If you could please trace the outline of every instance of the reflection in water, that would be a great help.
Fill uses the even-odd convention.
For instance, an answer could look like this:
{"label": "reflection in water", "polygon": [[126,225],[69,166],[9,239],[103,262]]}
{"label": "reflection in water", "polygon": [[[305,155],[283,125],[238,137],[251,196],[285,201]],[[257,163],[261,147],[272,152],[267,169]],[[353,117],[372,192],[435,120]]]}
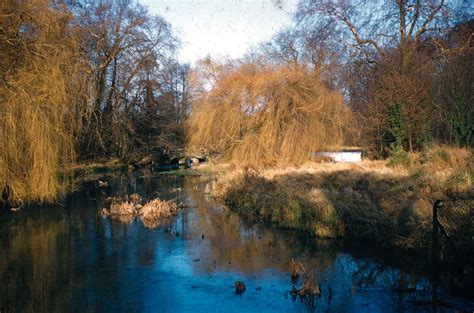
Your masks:
{"label": "reflection in water", "polygon": [[287,236],[289,233],[272,231],[269,228],[245,223],[238,215],[234,214],[226,207],[219,205],[212,200],[207,198],[202,191],[190,188],[189,204],[195,206],[195,210],[189,210],[183,213],[183,228],[191,239],[186,242],[187,250],[192,254],[198,256],[204,261],[202,271],[208,271],[212,269],[204,266],[214,266],[218,265],[225,270],[232,270],[237,269],[247,275],[255,275],[268,268],[273,268],[283,271],[288,271],[291,258],[297,258],[309,267],[323,270],[333,266],[338,250],[330,245],[319,246],[306,244],[302,244],[305,240],[314,244],[315,242],[301,236]]}
{"label": "reflection in water", "polygon": [[[275,230],[264,225],[248,224],[223,206],[206,197],[202,190],[204,185],[196,178],[158,177],[139,178],[131,176],[111,180],[108,187],[100,188],[92,184],[85,186],[84,190],[69,197],[63,206],[33,207],[24,209],[17,213],[3,212],[0,216],[0,312],[206,312],[305,312],[309,310],[331,312],[432,312],[431,305],[426,305],[430,298],[430,283],[425,277],[399,269],[383,266],[381,262],[365,257],[355,257],[343,251],[339,243],[318,241],[298,233]],[[101,218],[98,213],[106,196],[131,194],[137,192],[146,200],[159,196],[164,199],[178,198],[186,203],[188,208],[180,212],[176,218],[155,229],[147,229],[139,220],[128,223]],[[291,259],[299,260],[307,269],[312,271],[321,287],[322,297],[316,299],[314,308],[286,296],[292,285],[289,273]],[[245,282],[247,289],[243,295],[234,295],[234,283],[237,279]],[[452,308],[438,308],[436,312],[453,312]]]}

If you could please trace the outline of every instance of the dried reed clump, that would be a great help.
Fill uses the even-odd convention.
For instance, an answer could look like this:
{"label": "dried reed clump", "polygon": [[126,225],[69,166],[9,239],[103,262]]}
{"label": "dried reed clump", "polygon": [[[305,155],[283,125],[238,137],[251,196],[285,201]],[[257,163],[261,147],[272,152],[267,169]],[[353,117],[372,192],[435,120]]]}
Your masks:
{"label": "dried reed clump", "polygon": [[132,222],[137,216],[141,220],[146,227],[153,228],[159,226],[162,221],[176,215],[178,210],[178,205],[173,201],[167,201],[156,198],[142,205],[141,203],[142,199],[138,194],[133,194],[126,197],[129,200],[118,203],[112,202],[109,209],[103,208],[100,214],[104,217],[110,217],[116,219],[118,219],[123,222]]}
{"label": "dried reed clump", "polygon": [[329,146],[342,145],[351,116],[349,109],[345,106],[341,95],[329,89],[320,82],[317,74],[301,67],[272,68],[253,64],[244,64],[234,71],[223,77],[201,102],[196,104],[188,123],[189,129],[189,144],[191,149],[205,148],[210,151],[219,153],[238,165],[264,166],[279,163],[297,163],[310,159],[316,150]]}
{"label": "dried reed clump", "polygon": [[175,202],[171,201],[164,201],[157,198],[146,203],[139,211],[139,216],[142,221],[146,227],[152,228],[158,226],[163,219],[166,219],[176,215],[177,211],[178,211],[178,207]]}
{"label": "dried reed clump", "polygon": [[135,205],[139,205],[142,201],[142,199],[140,195],[136,193],[133,194],[128,197],[131,202]]}
{"label": "dried reed clump", "polygon": [[[314,296],[321,296],[321,291],[319,286],[317,282],[313,270],[309,274],[303,265],[300,261],[296,261],[292,259],[290,264],[291,268],[291,280],[293,284],[293,287],[289,294],[294,297],[298,296],[304,301],[309,301],[310,305],[314,300]],[[299,282],[301,286],[298,290],[297,286]]]}
{"label": "dried reed clump", "polygon": [[132,202],[124,201],[126,202],[118,203],[112,203],[110,208],[109,213],[112,216],[127,215],[131,215],[132,217],[136,215],[136,211],[135,206]]}
{"label": "dried reed clump", "polygon": [[299,296],[303,298],[306,298],[311,301],[311,299],[315,296],[321,296],[321,293],[319,285],[318,285],[314,276],[314,273],[309,274],[311,275],[306,275],[302,286],[299,291]]}
{"label": "dried reed clump", "polygon": [[1,201],[16,203],[31,200],[43,202],[54,200],[60,192],[66,189],[66,180],[60,175],[65,163],[73,159],[73,132],[76,119],[75,99],[79,85],[78,72],[80,67],[76,43],[67,29],[72,16],[59,7],[56,7],[46,0],[34,1],[7,1],[0,6],[0,70],[1,74],[0,96],[0,192],[3,196]]}
{"label": "dried reed clump", "polygon": [[134,220],[137,213],[135,205],[131,202],[127,201],[119,203],[112,203],[109,209],[103,208],[100,214],[104,217],[110,217],[114,219],[117,219],[124,223],[129,223]]}
{"label": "dried reed clump", "polygon": [[305,271],[304,267],[301,262],[293,260],[292,258],[290,265],[291,269],[291,279],[293,283],[296,283],[300,277],[301,275],[305,273]]}

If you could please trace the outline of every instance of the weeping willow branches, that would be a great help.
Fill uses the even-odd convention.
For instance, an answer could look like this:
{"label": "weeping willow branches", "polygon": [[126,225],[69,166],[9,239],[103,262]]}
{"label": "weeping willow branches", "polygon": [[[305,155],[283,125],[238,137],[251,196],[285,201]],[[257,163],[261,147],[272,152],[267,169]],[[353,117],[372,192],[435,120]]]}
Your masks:
{"label": "weeping willow branches", "polygon": [[1,73],[0,98],[0,190],[3,200],[12,203],[20,203],[24,200],[48,201],[54,199],[64,188],[64,180],[58,176],[63,164],[73,157],[74,104],[76,91],[79,85],[77,76],[79,65],[74,41],[66,28],[71,16],[60,7],[53,7],[49,1],[36,0],[23,2],[7,1],[0,6],[0,23],[1,27],[0,42]]}
{"label": "weeping willow branches", "polygon": [[343,144],[345,135],[345,128],[351,118],[350,112],[343,102],[342,96],[324,86],[320,81],[317,74],[297,66],[276,68],[252,64],[245,64],[223,77],[201,102],[196,104],[189,120],[189,143],[191,149],[202,148],[221,154],[237,164],[257,166],[271,165],[280,162],[298,163],[308,159],[319,149]]}

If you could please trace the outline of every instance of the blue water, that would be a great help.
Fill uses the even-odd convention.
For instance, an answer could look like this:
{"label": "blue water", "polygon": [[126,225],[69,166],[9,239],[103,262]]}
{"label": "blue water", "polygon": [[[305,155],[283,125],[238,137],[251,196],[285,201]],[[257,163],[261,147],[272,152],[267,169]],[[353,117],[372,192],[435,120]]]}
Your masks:
{"label": "blue water", "polygon": [[[431,308],[431,283],[417,267],[391,265],[395,255],[379,258],[362,249],[348,249],[338,242],[318,241],[304,234],[279,230],[267,225],[247,223],[227,208],[208,198],[203,192],[204,186],[199,179],[190,177],[118,177],[110,180],[107,188],[99,188],[96,183],[89,183],[66,199],[62,205],[24,207],[18,212],[0,212],[0,312],[260,312],[455,312],[457,307],[469,312],[474,306],[469,300],[458,301],[451,299],[447,307]],[[147,228],[138,220],[127,223],[99,216],[98,212],[104,205],[102,201],[107,196],[133,193],[138,192],[145,198],[161,197],[167,199],[177,198],[188,205],[177,217],[154,229]],[[313,303],[292,297],[289,293],[293,286],[289,275],[291,259],[300,261],[308,273],[312,272],[321,288],[322,296],[315,298]],[[235,294],[234,282],[238,280],[244,282],[247,290],[241,295]]]}

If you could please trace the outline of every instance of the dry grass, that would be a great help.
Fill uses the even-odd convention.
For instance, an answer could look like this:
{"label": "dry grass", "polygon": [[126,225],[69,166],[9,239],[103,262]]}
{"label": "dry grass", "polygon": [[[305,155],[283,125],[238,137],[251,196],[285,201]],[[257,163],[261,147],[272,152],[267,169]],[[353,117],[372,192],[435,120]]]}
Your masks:
{"label": "dry grass", "polygon": [[245,64],[220,79],[217,85],[200,103],[196,104],[189,120],[189,145],[191,150],[207,149],[208,151],[220,153],[223,157],[239,165],[267,166],[279,163],[300,163],[311,158],[315,151],[324,147],[343,144],[346,126],[352,118],[350,112],[344,104],[341,95],[325,87],[320,81],[317,74],[301,67],[275,68],[254,64]]}
{"label": "dry grass", "polygon": [[[435,147],[426,153],[433,156],[422,163],[415,162],[424,156],[413,154],[411,165],[406,167],[388,167],[384,161],[366,161],[355,164],[329,163],[308,163],[300,167],[283,167],[261,170],[237,169],[221,175],[211,187],[212,195],[223,199],[227,204],[252,220],[267,220],[275,223],[282,227],[305,230],[319,237],[331,238],[340,237],[365,238],[404,248],[415,249],[427,248],[431,221],[432,205],[436,199],[454,195],[473,195],[472,176],[472,152],[464,149],[452,149],[439,160],[440,150],[445,148]],[[456,173],[464,173],[459,178]]]}
{"label": "dry grass", "polygon": [[126,215],[130,215],[134,216],[136,213],[135,205],[131,202],[125,201],[127,202],[117,203],[113,203],[110,208],[109,214],[112,216]]}
{"label": "dry grass", "polygon": [[473,188],[474,172],[474,155],[473,151],[468,149],[444,146],[435,146],[418,154],[410,154],[410,164],[409,168],[412,175],[417,175],[425,178],[427,185],[431,185],[443,189],[443,188],[452,193],[461,193],[469,191]]}

